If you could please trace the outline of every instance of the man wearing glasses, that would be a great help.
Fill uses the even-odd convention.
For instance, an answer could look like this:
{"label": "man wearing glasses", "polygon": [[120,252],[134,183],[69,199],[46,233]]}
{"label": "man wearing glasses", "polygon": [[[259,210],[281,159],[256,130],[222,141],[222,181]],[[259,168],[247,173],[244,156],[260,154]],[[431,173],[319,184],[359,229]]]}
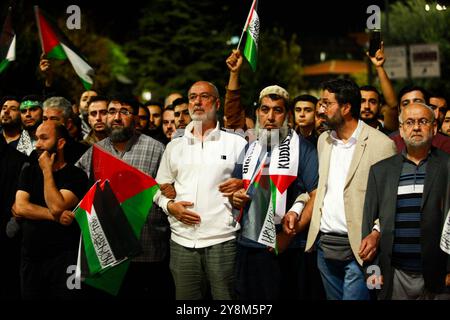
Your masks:
{"label": "man wearing glasses", "polygon": [[[367,237],[369,244],[360,255],[365,262],[380,266],[381,273],[372,276],[370,283],[379,289],[378,299],[413,299],[450,299],[450,295],[441,294],[450,284],[450,273],[447,268],[448,256],[440,248],[440,236],[448,209],[443,206],[449,199],[450,181],[449,176],[450,158],[448,154],[432,146],[432,140],[437,130],[436,120],[432,109],[423,103],[412,103],[400,113],[400,133],[407,147],[402,153],[386,159],[374,165],[370,169],[364,208],[363,229],[363,237]],[[374,222],[379,219],[380,231],[373,230]]]}
{"label": "man wearing glasses", "polygon": [[[406,108],[413,103],[421,103],[430,104],[430,95],[427,90],[421,87],[417,86],[406,86],[400,90],[399,97],[399,114]],[[432,139],[432,145],[450,154],[450,138],[440,133],[436,133]],[[405,145],[404,141],[401,137],[398,130],[390,135],[391,139],[393,139],[396,145],[398,153],[401,153],[405,149]],[[435,118],[438,116],[439,112],[438,110],[434,110]],[[435,105],[429,105],[433,110],[437,108]]]}
{"label": "man wearing glasses", "polygon": [[379,131],[369,126],[360,120],[361,94],[357,85],[349,80],[337,79],[328,81],[322,84],[321,104],[318,111],[324,114],[327,124],[333,130],[322,133],[318,141],[319,167],[319,180],[315,202],[307,239],[306,250],[310,250],[317,244],[318,265],[328,300],[368,300],[369,296],[362,267],[363,262],[358,254],[361,244],[361,230],[365,192],[370,166],[379,161],[395,154],[395,145],[389,138]]}
{"label": "man wearing glasses", "polygon": [[189,300],[204,299],[208,296],[205,289],[210,288],[212,298],[216,300],[229,300],[234,298],[234,281],[236,246],[236,231],[240,228],[233,218],[231,206],[218,188],[221,183],[230,178],[235,165],[247,142],[240,136],[220,130],[216,114],[220,106],[218,89],[210,82],[200,81],[193,84],[188,92],[189,105],[188,109],[192,120],[185,129],[183,136],[172,140],[166,147],[156,179],[158,183],[175,184],[176,197],[171,199],[161,196],[158,201],[159,206],[167,213],[171,227],[170,256],[170,268],[175,282],[176,299]]}
{"label": "man wearing glasses", "polygon": [[[168,267],[168,249],[169,227],[167,218],[160,208],[153,206],[142,231],[140,241],[144,252],[132,260],[118,297],[129,299],[172,299],[172,281]],[[110,99],[107,111],[106,122],[108,137],[97,143],[110,153],[149,175],[155,178],[164,149],[164,145],[152,138],[136,131],[135,125],[138,113],[139,104],[133,97],[123,96],[117,96]],[[91,146],[76,164],[89,175],[91,171],[92,151]],[[157,291],[151,288],[158,288]]]}

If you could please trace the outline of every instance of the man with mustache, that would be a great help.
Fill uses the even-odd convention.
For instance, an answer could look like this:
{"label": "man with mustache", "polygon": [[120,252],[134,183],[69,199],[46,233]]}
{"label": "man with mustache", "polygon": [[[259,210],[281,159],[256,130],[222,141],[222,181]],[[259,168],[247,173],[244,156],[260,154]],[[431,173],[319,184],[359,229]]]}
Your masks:
{"label": "man with mustache", "polygon": [[[319,111],[323,113],[329,126],[333,129],[324,133],[319,137],[318,143],[319,165],[319,183],[307,239],[306,250],[311,250],[317,244],[318,265],[328,300],[365,300],[369,299],[369,292],[366,286],[364,274],[362,268],[362,261],[358,254],[361,246],[361,236],[362,214],[369,169],[371,165],[383,159],[395,154],[395,145],[388,137],[359,120],[361,104],[361,94],[359,88],[353,81],[340,79],[323,82]],[[294,217],[288,217],[291,221]]]}
{"label": "man with mustache", "polygon": [[[158,206],[153,205],[147,221],[143,228],[140,240],[143,250],[142,254],[132,259],[118,297],[130,299],[172,299],[172,281],[167,263],[168,255],[168,248],[169,228],[166,216]],[[108,137],[96,143],[110,153],[149,175],[155,178],[164,149],[164,145],[150,137],[137,131],[135,124],[138,119],[139,102],[131,96],[125,95],[119,95],[109,99],[106,122]],[[91,171],[92,150],[91,146],[76,164],[90,176]],[[151,289],[158,288],[158,290]]]}
{"label": "man with mustache", "polygon": [[41,96],[33,95],[28,95],[23,98],[20,106],[21,118],[23,130],[21,135],[17,146],[17,150],[27,155],[30,155],[34,149],[37,139],[35,134],[38,126],[42,123],[43,113],[43,99]]}
{"label": "man with mustache", "polygon": [[220,104],[218,89],[211,82],[199,81],[191,86],[188,92],[190,118],[193,119],[185,129],[183,136],[172,140],[166,147],[156,179],[158,183],[174,184],[177,198],[171,199],[161,196],[158,203],[168,215],[172,232],[170,244],[170,268],[175,282],[176,299],[190,300],[205,299],[208,295],[205,288],[210,288],[212,299],[227,300],[234,299],[234,281],[236,246],[236,233],[240,226],[233,219],[231,207],[219,188],[220,184],[231,176],[234,166],[246,144],[245,140],[238,135],[220,130],[217,114]]}
{"label": "man with mustache", "polygon": [[107,108],[109,101],[107,97],[101,96],[94,96],[90,98],[88,105],[88,120],[91,130],[88,135],[83,142],[88,145],[93,145],[93,144],[102,140],[108,136],[106,120],[107,120]]}
{"label": "man with mustache", "polygon": [[48,299],[70,299],[76,295],[76,291],[67,288],[67,270],[69,266],[76,264],[78,244],[80,235],[79,227],[75,224],[67,227],[60,224],[60,219],[64,210],[72,210],[83,197],[87,189],[87,177],[83,171],[66,162],[63,151],[69,136],[67,129],[62,125],[49,120],[38,127],[36,133],[37,138],[36,151],[38,158],[38,163],[32,163],[23,167],[19,179],[19,185],[12,211],[15,217],[22,220],[23,237],[22,244],[21,279],[22,298],[27,300]]}
{"label": "man with mustache", "polygon": [[378,120],[378,116],[380,109],[381,104],[380,99],[380,94],[376,88],[372,86],[367,85],[360,87],[361,97],[361,112],[360,116],[362,121],[363,121],[370,126],[381,131],[386,134],[391,133],[383,127],[382,123]]}
{"label": "man with mustache", "polygon": [[[407,149],[401,153],[374,164],[370,170],[364,207],[363,230],[363,242],[367,246],[361,246],[360,258],[368,264],[372,263],[381,267],[381,275],[374,275],[372,285],[381,285],[378,295],[379,299],[407,300],[428,299],[450,299],[450,294],[441,294],[450,284],[450,272],[448,268],[448,255],[440,249],[440,239],[448,209],[450,184],[449,174],[450,158],[448,154],[432,146],[432,140],[437,131],[437,120],[431,108],[424,104],[413,102],[400,112],[400,133]],[[379,220],[380,230],[374,230],[373,226],[376,220]]]}
{"label": "man with mustache", "polygon": [[[317,151],[311,143],[288,127],[288,118],[289,94],[284,88],[274,85],[265,88],[260,92],[256,126],[257,140],[250,144],[242,161],[236,165],[234,176],[243,180],[245,187],[231,194],[233,206],[242,212],[241,224],[242,228],[238,239],[237,274],[236,290],[239,298],[244,300],[251,299],[274,300],[297,297],[300,282],[305,280],[295,266],[299,266],[303,251],[306,234],[304,233],[311,217],[312,207],[316,192],[318,177]],[[298,222],[297,228],[288,234],[282,231],[282,221],[286,216],[293,217],[291,229],[294,229],[293,222]],[[309,193],[310,200],[305,199],[293,205],[298,195]],[[268,228],[261,228],[261,215],[273,222],[267,222]],[[270,239],[264,239],[263,234],[271,234]],[[278,256],[274,251],[275,246],[280,253]],[[257,181],[260,187],[255,186],[253,181]]]}
{"label": "man with mustache", "polygon": [[21,120],[19,106],[20,108],[20,103],[17,97],[10,96],[6,96],[2,98],[0,104],[1,108],[0,115],[1,133],[6,142],[12,146],[16,148],[22,131],[21,126]]}

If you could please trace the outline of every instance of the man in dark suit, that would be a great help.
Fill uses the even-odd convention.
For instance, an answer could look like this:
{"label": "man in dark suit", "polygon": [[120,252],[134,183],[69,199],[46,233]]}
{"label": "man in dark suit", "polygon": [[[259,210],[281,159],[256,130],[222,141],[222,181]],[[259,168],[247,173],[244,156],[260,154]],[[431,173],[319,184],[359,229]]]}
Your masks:
{"label": "man in dark suit", "polygon": [[450,196],[447,191],[449,187],[449,155],[432,146],[432,140],[437,130],[436,120],[432,109],[422,103],[414,103],[402,110],[400,117],[400,133],[406,145],[406,150],[399,154],[381,161],[372,166],[370,170],[365,202],[362,232],[363,239],[359,255],[367,265],[374,264],[380,267],[381,275],[374,283],[382,286],[378,294],[379,299],[449,299],[450,295],[443,293],[450,284],[450,257],[440,250],[440,237],[446,213],[444,206]]}

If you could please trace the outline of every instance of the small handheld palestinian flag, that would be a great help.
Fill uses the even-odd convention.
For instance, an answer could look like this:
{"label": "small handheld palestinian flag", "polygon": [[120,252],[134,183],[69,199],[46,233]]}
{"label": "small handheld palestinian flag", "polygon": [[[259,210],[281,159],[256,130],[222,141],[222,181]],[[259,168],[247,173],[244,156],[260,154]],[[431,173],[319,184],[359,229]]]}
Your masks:
{"label": "small handheld palestinian flag", "polygon": [[74,210],[75,218],[80,226],[84,246],[82,250],[83,257],[81,267],[81,276],[95,276],[95,275],[119,264],[131,257],[138,255],[142,251],[139,241],[134,233],[125,216],[122,209],[110,187],[109,183],[106,179],[103,183],[97,182],[91,188],[80,203],[77,209]]}
{"label": "small handheld palestinian flag", "polygon": [[42,50],[46,57],[54,59],[64,60],[68,59],[72,65],[76,73],[82,82],[86,90],[89,90],[93,84],[94,70],[76,51],[74,47],[70,42],[56,26],[56,25],[50,22],[51,21],[48,17],[42,10],[35,6],[35,14],[38,27]]}
{"label": "small handheld palestinian flag", "polygon": [[244,33],[246,33],[246,43],[244,49],[244,55],[249,63],[251,67],[254,72],[256,71],[257,61],[258,48],[259,36],[260,22],[259,17],[257,12],[258,2],[257,0],[253,0],[246,23],[243,29],[237,48],[239,49],[242,38]]}
{"label": "small handheld palestinian flag", "polygon": [[[84,204],[80,206],[85,212],[87,208],[95,208],[98,217],[99,215],[97,208],[102,208],[113,216],[105,220],[113,219],[121,225],[127,224],[129,229],[117,231],[111,231],[107,227],[103,229],[103,234],[119,233],[121,239],[126,238],[126,246],[118,251],[116,245],[116,241],[108,236],[105,236],[108,241],[103,240],[100,251],[104,250],[105,254],[104,258],[94,258],[90,261],[85,260],[89,257],[88,249],[93,252],[89,243],[90,235],[83,233],[83,242],[80,246],[77,268],[77,277],[82,279],[86,284],[105,291],[113,295],[117,295],[128,269],[130,261],[129,257],[135,255],[140,251],[134,240],[140,240],[142,231],[152,207],[154,198],[160,188],[155,180],[150,176],[109,153],[97,145],[94,144],[92,154],[92,170],[90,176],[97,181],[110,181],[102,191],[97,182],[83,199]],[[100,192],[103,201],[95,201],[95,196]],[[86,254],[81,254],[84,246]],[[134,236],[130,235],[131,230]]]}

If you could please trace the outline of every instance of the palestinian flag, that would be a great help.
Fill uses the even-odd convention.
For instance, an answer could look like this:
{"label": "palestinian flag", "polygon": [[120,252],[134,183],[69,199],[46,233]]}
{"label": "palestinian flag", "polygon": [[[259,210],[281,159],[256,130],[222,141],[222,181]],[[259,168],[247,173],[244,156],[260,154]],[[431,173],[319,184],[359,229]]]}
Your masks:
{"label": "palestinian flag", "polygon": [[242,216],[243,224],[247,226],[242,232],[244,237],[273,248],[277,251],[276,232],[274,220],[274,213],[276,204],[275,199],[276,188],[268,172],[268,157],[264,157],[262,161],[263,165],[261,165],[251,182],[244,183],[244,185],[248,184],[247,193],[250,197],[252,199],[247,214]]}
{"label": "palestinian flag", "polygon": [[16,43],[16,36],[14,31],[12,27],[12,11],[11,7],[9,7],[7,16],[3,26],[2,32],[0,36],[0,74],[9,66],[10,62],[15,61],[16,55],[15,51]]}
{"label": "palestinian flag", "polygon": [[[141,232],[153,204],[154,197],[159,189],[158,185],[154,179],[146,174],[112,155],[98,146],[94,144],[92,155],[92,168],[91,176],[96,180],[104,181],[109,179],[109,184],[116,199],[126,219],[126,222],[130,227],[135,237],[131,237],[128,233],[128,239],[135,238],[139,240],[141,237]],[[83,280],[85,283],[108,292],[113,295],[117,295],[128,268],[129,264],[129,258],[122,262],[114,263],[108,268],[104,269],[93,276],[86,276]],[[98,263],[95,259],[89,261],[88,249],[89,243],[83,243],[86,253],[87,260],[85,264],[94,270],[99,270]],[[82,276],[83,262],[83,255],[79,254],[78,264],[79,272]],[[90,197],[94,199],[95,191]],[[95,202],[87,200],[87,204]],[[90,205],[84,205],[85,209]],[[85,236],[83,232],[83,242]],[[121,223],[125,223],[122,219]],[[89,192],[85,197],[88,197]]]}
{"label": "palestinian flag", "polygon": [[55,24],[50,23],[50,20],[45,13],[36,6],[34,6],[42,49],[47,58],[63,60],[68,59],[72,65],[76,73],[82,82],[86,90],[89,90],[93,84],[94,71],[80,55],[76,53],[74,48],[69,41],[59,30]]}
{"label": "palestinian flag", "polygon": [[257,13],[257,0],[253,0],[249,15],[244,30],[246,30],[246,42],[244,50],[244,55],[250,64],[253,71],[256,71],[258,45],[260,24],[259,17]]}
{"label": "palestinian flag", "polygon": [[73,212],[82,232],[82,238],[84,245],[82,249],[83,253],[83,258],[81,266],[81,276],[93,276],[100,272],[104,272],[109,268],[117,265],[130,257],[138,255],[141,251],[141,247],[139,241],[130,226],[115,196],[110,187],[108,180],[101,183],[96,182],[83,199],[77,209]]}

